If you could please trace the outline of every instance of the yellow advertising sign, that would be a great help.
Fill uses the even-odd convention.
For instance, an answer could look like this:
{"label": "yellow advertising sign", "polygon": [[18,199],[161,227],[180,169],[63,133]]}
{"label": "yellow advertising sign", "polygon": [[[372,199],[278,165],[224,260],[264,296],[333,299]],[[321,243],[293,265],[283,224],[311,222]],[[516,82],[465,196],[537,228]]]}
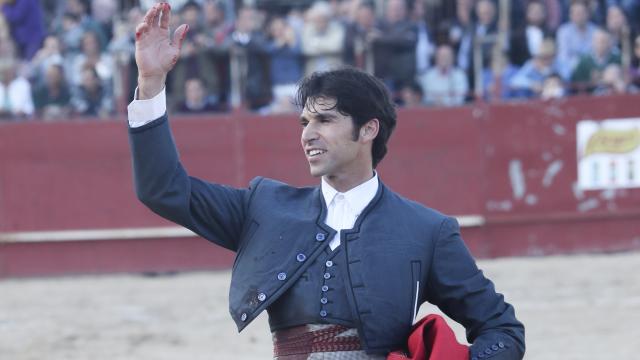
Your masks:
{"label": "yellow advertising sign", "polygon": [[596,132],[588,139],[584,154],[585,157],[597,153],[608,153],[619,154],[630,153],[640,146],[640,129],[616,130],[608,130],[600,130]]}

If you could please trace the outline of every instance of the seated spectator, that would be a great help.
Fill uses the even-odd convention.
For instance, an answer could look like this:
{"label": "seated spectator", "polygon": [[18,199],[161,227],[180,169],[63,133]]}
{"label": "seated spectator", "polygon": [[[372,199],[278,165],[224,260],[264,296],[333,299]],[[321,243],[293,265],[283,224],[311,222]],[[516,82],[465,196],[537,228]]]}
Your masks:
{"label": "seated spectator", "polygon": [[437,48],[435,58],[435,66],[428,70],[427,73],[418,78],[424,94],[423,100],[425,104],[437,106],[454,106],[463,104],[468,91],[468,83],[465,73],[460,69],[454,66],[454,58],[453,49],[448,45],[442,45]]}
{"label": "seated spectator", "polygon": [[183,88],[186,79],[197,77],[201,78],[208,92],[219,94],[219,79],[215,70],[213,62],[203,48],[197,44],[196,40],[202,36],[204,31],[201,6],[196,1],[187,1],[180,11],[180,22],[189,25],[189,30],[183,43],[180,57],[173,70],[169,74],[169,81],[168,90],[176,101],[183,101],[185,96]]}
{"label": "seated spectator", "polygon": [[65,79],[64,70],[61,65],[52,64],[46,71],[44,84],[37,86],[33,92],[33,98],[37,114],[42,120],[55,120],[68,118],[71,110],[70,103],[71,98],[68,85]]}
{"label": "seated spectator", "polygon": [[115,23],[114,36],[108,47],[108,51],[112,54],[115,60],[128,74],[125,79],[126,83],[122,84],[126,99],[133,99],[135,89],[137,86],[137,67],[135,63],[134,53],[135,49],[135,28],[142,20],[144,15],[139,7],[132,7],[124,16],[124,18]]}
{"label": "seated spectator", "polygon": [[322,0],[314,3],[307,13],[307,21],[304,26],[301,39],[302,49],[302,53],[306,56],[305,69],[305,74],[309,75],[314,72],[334,69],[342,65],[342,57],[345,34],[344,26],[340,23],[332,20],[332,13],[330,5]]}
{"label": "seated spectator", "polygon": [[606,66],[613,63],[620,64],[621,62],[620,54],[615,53],[612,49],[610,35],[604,30],[598,29],[594,33],[592,41],[592,50],[581,57],[579,62],[571,76],[572,88],[578,92],[584,90],[591,91],[600,82],[602,73]]}
{"label": "seated spectator", "polygon": [[46,33],[42,9],[40,1],[36,0],[20,0],[18,1],[2,1],[2,12],[11,29],[12,36],[17,46],[20,57],[29,61],[40,48]]}
{"label": "seated spectator", "polygon": [[612,95],[629,93],[633,91],[627,85],[624,78],[622,68],[619,64],[613,63],[606,66],[602,73],[602,76],[599,82],[593,91],[593,95]]}
{"label": "seated spectator", "polygon": [[204,2],[203,6],[204,24],[203,30],[194,39],[196,44],[210,50],[221,50],[227,52],[230,40],[230,35],[233,30],[233,26],[226,21],[226,13],[224,5],[221,2],[208,0]]}
{"label": "seated spectator", "polygon": [[32,115],[34,111],[34,107],[31,94],[31,88],[29,82],[23,77],[17,75],[17,62],[11,58],[4,58],[0,60],[0,120],[7,119],[16,119],[28,117]]}
{"label": "seated spectator", "polygon": [[184,88],[185,98],[176,106],[176,111],[182,113],[193,113],[191,114],[200,113],[215,112],[223,110],[222,108],[214,102],[210,100],[210,96],[207,96],[206,89],[203,82],[200,78],[191,78],[185,81]]}
{"label": "seated spectator", "polygon": [[426,19],[425,8],[426,6],[424,1],[419,0],[413,2],[413,5],[411,9],[409,18],[415,25],[417,36],[417,40],[415,49],[416,65],[415,71],[418,76],[425,74],[429,69],[431,65],[431,59],[433,55],[435,47],[429,36],[430,31]]}
{"label": "seated spectator", "polygon": [[529,98],[538,97],[542,90],[544,80],[551,75],[558,72],[558,68],[554,61],[555,57],[555,45],[552,39],[546,39],[541,43],[536,55],[532,59],[527,61],[514,75],[511,79],[510,84],[510,89],[512,97],[517,98]]}
{"label": "seated spectator", "polygon": [[97,72],[94,66],[86,63],[81,72],[81,82],[79,86],[75,85],[71,100],[73,106],[76,113],[83,116],[98,117],[104,118],[110,115],[113,110],[113,100],[111,95],[106,89]]}
{"label": "seated spectator", "polygon": [[281,113],[295,111],[296,109],[293,105],[293,99],[296,93],[297,87],[296,83],[302,78],[301,51],[300,43],[292,27],[287,24],[283,17],[274,17],[270,23],[269,30],[271,38],[266,47],[266,51],[270,54],[270,74],[272,85],[273,102],[271,111]]}
{"label": "seated spectator", "polygon": [[105,50],[109,40],[102,27],[95,19],[91,17],[89,9],[89,2],[86,0],[66,0],[66,12],[76,17],[78,20],[83,32],[88,32],[90,31],[95,33],[99,41],[100,50]]}
{"label": "seated spectator", "polygon": [[88,31],[83,34],[81,46],[81,53],[74,56],[72,54],[69,70],[68,79],[73,86],[80,85],[82,78],[82,69],[88,66],[94,67],[97,72],[104,87],[111,91],[114,66],[113,59],[110,53],[102,51],[97,33],[92,31]]}
{"label": "seated spectator", "polygon": [[419,107],[423,105],[423,101],[424,95],[422,87],[416,82],[412,82],[403,86],[403,87],[400,91],[400,100],[399,105],[405,108],[412,108]]}
{"label": "seated spectator", "polygon": [[557,60],[560,67],[560,73],[563,78],[568,80],[578,63],[581,56],[586,54],[591,51],[593,35],[596,29],[595,25],[589,21],[590,12],[585,1],[573,0],[570,6],[570,21],[564,24],[559,28],[556,36],[557,52]]}
{"label": "seated spectator", "polygon": [[563,79],[559,74],[553,73],[545,78],[542,84],[542,89],[540,93],[540,98],[544,100],[558,99],[566,96],[566,91]]}
{"label": "seated spectator", "polygon": [[407,16],[407,6],[404,0],[389,0],[386,4],[384,21],[380,25],[380,31],[376,33],[372,40],[372,45],[375,65],[374,74],[385,82],[390,89],[392,93],[398,91],[403,85],[414,81],[416,74],[416,61],[417,27]]}
{"label": "seated spectator", "polygon": [[[481,99],[485,101],[492,101],[510,99],[512,96],[509,85],[512,78],[519,69],[510,62],[507,54],[499,49],[499,47],[494,47],[491,58],[491,66],[483,70],[482,77],[482,94],[475,93],[474,95],[476,99]],[[479,89],[473,89],[476,91]]]}
{"label": "seated spectator", "polygon": [[606,23],[606,31],[610,33],[612,47],[615,52],[622,53],[622,49],[625,47],[624,42],[630,44],[632,40],[631,37],[631,31],[625,14],[619,6],[614,5],[607,8]]}
{"label": "seated spectator", "polygon": [[78,16],[71,13],[65,13],[62,18],[61,27],[57,33],[63,44],[65,49],[68,54],[77,54],[80,50],[82,39],[85,31],[80,23],[80,19]]}
{"label": "seated spectator", "polygon": [[546,27],[546,9],[544,3],[540,0],[529,1],[526,7],[526,23],[516,27],[511,37],[509,52],[511,61],[515,66],[521,66],[532,57],[536,56],[544,38],[548,36],[550,32]]}
{"label": "seated spectator", "polygon": [[55,34],[50,34],[45,39],[42,48],[38,50],[29,64],[29,70],[28,68],[29,77],[33,83],[38,85],[44,83],[46,69],[53,64],[62,65],[64,62],[64,56],[62,50],[62,45],[59,38]]}

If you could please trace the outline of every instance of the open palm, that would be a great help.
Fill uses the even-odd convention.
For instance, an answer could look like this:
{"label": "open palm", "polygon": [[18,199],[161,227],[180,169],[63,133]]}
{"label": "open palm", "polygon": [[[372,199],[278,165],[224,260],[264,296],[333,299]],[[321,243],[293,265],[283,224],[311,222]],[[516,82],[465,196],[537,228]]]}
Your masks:
{"label": "open palm", "polygon": [[136,30],[135,57],[140,77],[149,78],[157,77],[162,79],[171,70],[179,58],[181,46],[188,29],[188,26],[184,24],[178,27],[173,34],[173,42],[169,35],[169,27],[171,16],[171,9],[168,3],[158,3],[147,12],[142,23],[137,26]]}

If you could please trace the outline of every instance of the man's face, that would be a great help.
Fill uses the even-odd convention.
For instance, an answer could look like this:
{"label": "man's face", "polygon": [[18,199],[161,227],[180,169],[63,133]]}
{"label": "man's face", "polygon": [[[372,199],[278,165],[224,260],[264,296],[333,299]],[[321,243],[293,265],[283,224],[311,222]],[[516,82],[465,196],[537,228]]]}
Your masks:
{"label": "man's face", "polygon": [[365,165],[371,166],[370,153],[372,147],[359,139],[354,140],[354,125],[351,117],[343,115],[333,108],[336,103],[336,99],[319,97],[312,102],[308,101],[300,117],[303,128],[301,136],[301,143],[310,167],[310,174],[315,177],[324,176],[329,179],[335,178],[340,179],[348,178],[350,174],[355,174]]}
{"label": "man's face", "polygon": [[574,24],[578,26],[582,26],[586,24],[589,16],[587,6],[581,3],[574,3],[570,8],[570,19]]}

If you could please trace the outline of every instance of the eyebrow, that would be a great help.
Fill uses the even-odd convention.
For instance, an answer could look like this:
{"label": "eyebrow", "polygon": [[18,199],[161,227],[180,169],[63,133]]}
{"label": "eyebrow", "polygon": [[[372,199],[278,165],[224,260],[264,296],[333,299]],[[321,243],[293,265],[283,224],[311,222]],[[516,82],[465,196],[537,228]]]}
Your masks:
{"label": "eyebrow", "polygon": [[[327,113],[313,112],[311,117],[313,118],[317,118],[318,120],[335,119],[336,117],[336,115],[332,113]],[[310,121],[303,115],[300,116],[300,121]]]}

